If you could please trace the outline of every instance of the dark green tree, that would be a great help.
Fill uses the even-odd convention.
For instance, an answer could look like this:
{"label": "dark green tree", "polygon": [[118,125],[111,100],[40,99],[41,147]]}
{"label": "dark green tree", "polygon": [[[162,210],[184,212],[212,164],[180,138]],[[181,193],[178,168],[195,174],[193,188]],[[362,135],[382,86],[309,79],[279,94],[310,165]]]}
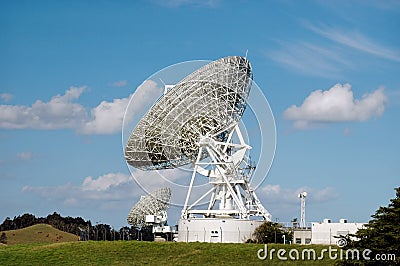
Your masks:
{"label": "dark green tree", "polygon": [[265,222],[256,228],[253,234],[253,239],[258,243],[282,243],[283,239],[282,235],[286,235],[286,239],[289,239],[289,232],[285,232],[282,228],[282,225],[278,223],[270,222]]}
{"label": "dark green tree", "polygon": [[[363,229],[359,229],[352,237],[356,237],[353,241],[347,238],[348,244],[344,249],[354,249],[363,250],[368,249],[372,251],[369,255],[371,261],[364,261],[361,263],[366,264],[375,265],[377,261],[372,261],[376,254],[395,254],[396,260],[384,261],[379,261],[379,265],[400,265],[400,187],[395,188],[396,193],[396,197],[392,199],[387,207],[381,207],[370,217],[374,218],[370,220]],[[346,261],[342,264],[348,265],[356,263],[354,262]]]}
{"label": "dark green tree", "polygon": [[36,222],[36,218],[33,214],[27,213],[26,213],[21,216],[21,227],[19,228],[24,228],[34,225]]}
{"label": "dark green tree", "polygon": [[0,226],[0,231],[14,230],[12,229],[14,229],[13,225],[14,227],[13,221],[9,218],[11,217],[7,217],[4,221]]}
{"label": "dark green tree", "polygon": [[5,232],[2,232],[1,236],[0,237],[0,243],[5,244],[7,244],[7,237]]}

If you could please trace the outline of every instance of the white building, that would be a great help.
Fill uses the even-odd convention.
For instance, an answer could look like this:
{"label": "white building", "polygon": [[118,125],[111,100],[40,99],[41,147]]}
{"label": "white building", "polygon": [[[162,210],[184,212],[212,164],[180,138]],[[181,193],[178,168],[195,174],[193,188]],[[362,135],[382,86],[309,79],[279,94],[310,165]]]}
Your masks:
{"label": "white building", "polygon": [[178,242],[199,242],[232,243],[243,243],[252,238],[252,235],[255,229],[266,221],[260,220],[236,219],[227,216],[225,219],[219,218],[205,218],[181,219],[178,226],[179,230],[178,238]]}
{"label": "white building", "polygon": [[355,234],[359,228],[360,230],[364,225],[364,223],[348,223],[346,219],[342,219],[337,223],[332,223],[330,219],[324,219],[323,222],[312,222],[311,227],[311,244],[318,244],[335,245],[339,239],[340,236],[345,236],[349,234]]}
{"label": "white building", "polygon": [[309,228],[294,228],[293,231],[293,244],[311,244],[312,236],[311,228],[307,227]]}

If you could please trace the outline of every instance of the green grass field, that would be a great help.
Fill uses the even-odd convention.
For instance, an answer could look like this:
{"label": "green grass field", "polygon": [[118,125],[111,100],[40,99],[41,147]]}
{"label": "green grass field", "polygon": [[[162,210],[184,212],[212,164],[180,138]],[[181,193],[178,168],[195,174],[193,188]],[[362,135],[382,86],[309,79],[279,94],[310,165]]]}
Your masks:
{"label": "green grass field", "polygon": [[[7,236],[7,245],[0,245],[0,265],[223,265],[322,265],[333,265],[335,261],[331,260],[326,255],[324,260],[301,260],[302,249],[314,249],[318,257],[322,249],[328,246],[314,245],[304,246],[296,245],[268,244],[268,254],[273,248],[275,250],[272,261],[269,257],[261,261],[257,256],[258,249],[263,249],[265,245],[255,244],[238,244],[155,242],[127,241],[78,241],[78,236],[63,232],[45,224],[41,224],[18,230],[5,231]],[[293,248],[299,251],[300,260],[290,260],[287,253]],[[277,249],[286,249],[287,261],[277,260]]]}
{"label": "green grass field", "polygon": [[[325,260],[315,260],[281,261],[276,258],[276,252],[273,260],[259,260],[257,256],[257,251],[265,246],[257,244],[239,244],[193,243],[157,242],[123,241],[107,242],[86,241],[85,242],[73,242],[46,244],[41,243],[31,244],[19,244],[7,246],[0,246],[0,265],[288,265],[333,265],[334,261],[325,256]],[[276,249],[283,248],[287,250],[295,247],[301,254],[301,250],[305,248],[313,248],[318,252],[327,246],[315,246],[277,245],[269,244],[268,249],[274,248]]]}

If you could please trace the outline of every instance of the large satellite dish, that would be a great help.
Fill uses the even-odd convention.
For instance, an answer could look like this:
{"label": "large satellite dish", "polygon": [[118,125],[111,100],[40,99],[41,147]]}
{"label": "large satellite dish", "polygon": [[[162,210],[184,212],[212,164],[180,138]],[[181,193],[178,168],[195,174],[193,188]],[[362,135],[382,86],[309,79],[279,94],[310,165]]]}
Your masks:
{"label": "large satellite dish", "polygon": [[[161,98],[157,101],[141,120],[132,133],[126,146],[125,155],[127,162],[134,167],[144,170],[175,168],[196,161],[199,148],[197,144],[201,136],[207,135],[218,141],[226,141],[232,129],[232,125],[236,124],[240,119],[245,109],[251,85],[252,77],[250,64],[244,57],[235,56],[220,59],[209,64],[192,73],[177,84]],[[204,153],[200,155],[202,159],[208,155]]]}
{"label": "large satellite dish", "polygon": [[[200,241],[191,237],[189,231],[204,230],[204,239],[206,239],[206,227],[212,225],[216,220],[232,218],[230,225],[239,229],[239,235],[254,229],[255,223],[249,218],[257,217],[270,221],[271,216],[261,203],[250,184],[251,177],[255,168],[254,164],[247,155],[251,147],[245,141],[240,128],[239,123],[246,108],[252,84],[252,68],[246,57],[230,56],[212,62],[193,72],[170,88],[157,100],[146,114],[139,121],[131,133],[125,147],[125,157],[128,164],[142,170],[156,170],[169,169],[192,164],[193,170],[179,224],[179,241]],[[193,192],[195,180],[198,175],[208,178],[211,188],[200,196]],[[199,203],[208,196],[210,198],[208,206],[199,210]],[[221,232],[221,242],[236,242],[239,237],[234,241],[228,239],[226,233],[223,241]],[[214,234],[218,231],[211,230],[209,234]]]}

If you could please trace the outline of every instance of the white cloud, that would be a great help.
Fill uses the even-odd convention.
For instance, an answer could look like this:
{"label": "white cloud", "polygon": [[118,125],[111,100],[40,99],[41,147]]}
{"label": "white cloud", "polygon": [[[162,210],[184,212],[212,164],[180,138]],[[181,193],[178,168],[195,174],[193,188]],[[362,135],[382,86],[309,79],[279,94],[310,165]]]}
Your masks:
{"label": "white cloud", "polygon": [[[182,206],[186,196],[187,188],[190,178],[190,172],[184,171],[180,169],[172,169],[160,171],[143,171],[134,169],[131,175],[123,173],[108,173],[95,178],[91,176],[85,177],[79,185],[74,185],[70,183],[56,186],[26,186],[22,188],[22,192],[35,194],[47,200],[58,202],[66,206],[79,206],[83,207],[94,206],[99,206],[106,208],[110,201],[121,202],[129,205],[133,204],[132,199],[150,193],[156,189],[162,187],[168,187],[172,189],[172,194],[171,205]],[[196,187],[194,194],[199,194],[202,190],[203,194],[208,187]]]}
{"label": "white cloud", "polygon": [[113,87],[123,87],[127,85],[129,83],[125,80],[122,80],[114,82],[112,84]]}
{"label": "white cloud", "polygon": [[327,91],[317,90],[312,92],[304,101],[300,107],[293,105],[284,111],[283,116],[289,120],[294,120],[294,126],[297,128],[307,128],[322,123],[326,123],[350,121],[365,121],[371,118],[381,116],[384,112],[387,98],[382,87],[370,93],[364,94],[361,99],[354,99],[353,93],[349,84],[337,84]]}
{"label": "white cloud", "polygon": [[135,101],[133,106],[132,106],[135,112],[139,112],[149,104],[154,102],[156,99],[160,97],[163,91],[163,90],[160,86],[159,88],[157,83],[151,80],[146,80],[136,89],[133,95]]}
{"label": "white cloud", "polygon": [[83,182],[82,186],[82,190],[87,191],[105,191],[109,189],[113,186],[117,186],[122,184],[131,182],[132,181],[130,176],[125,174],[119,173],[111,173],[101,176],[96,179],[94,179],[90,176],[86,177]]}
{"label": "white cloud", "polygon": [[[91,117],[82,127],[79,131],[85,134],[111,134],[119,132],[121,129],[127,107],[132,98],[135,102],[131,102],[131,106],[127,115],[131,118],[148,108],[162,93],[162,89],[158,87],[157,83],[151,80],[146,80],[137,88],[133,94],[126,98],[119,99],[115,99],[111,102],[103,101],[96,107],[91,110]],[[128,123],[132,120],[128,119],[124,122]]]}
{"label": "white cloud", "polygon": [[38,100],[30,106],[6,105],[0,105],[0,128],[11,129],[21,129],[25,128],[40,129],[50,129],[75,128],[80,123],[87,119],[87,113],[85,109],[82,105],[72,102],[77,99],[85,89],[85,87],[72,87],[66,91],[64,95],[56,95],[48,102],[44,102]]}
{"label": "white cloud", "polygon": [[1,99],[6,102],[12,99],[13,97],[14,96],[8,93],[0,93],[0,99]]}
{"label": "white cloud", "polygon": [[71,206],[76,202],[76,206],[96,204],[101,204],[106,201],[118,201],[130,199],[134,195],[138,194],[139,190],[131,176],[121,173],[108,173],[97,178],[93,178],[89,176],[85,178],[81,185],[77,186],[70,183],[64,185],[54,186],[41,186],[43,187],[26,186],[22,188],[22,192],[28,192],[37,194],[42,197],[49,200],[62,201],[64,205]]}
{"label": "white cloud", "polygon": [[157,83],[152,80],[146,80],[137,88],[133,94],[130,99],[130,103],[126,111],[125,116],[123,121],[125,124],[125,130],[129,130],[129,132],[123,132],[131,134],[130,133],[133,128],[129,128],[135,124],[141,119],[144,114],[144,111],[147,111],[151,106],[163,93],[163,88],[159,87]]}
{"label": "white cloud", "polygon": [[[64,95],[57,95],[52,97],[50,101],[45,102],[38,100],[30,106],[18,105],[0,105],[0,128],[7,129],[30,129],[43,130],[66,129],[73,129],[82,134],[112,134],[120,132],[126,108],[132,95],[125,98],[118,98],[111,101],[103,101],[97,106],[90,109],[76,102],[87,87],[72,87],[66,91]],[[157,97],[161,94],[161,89],[157,87],[156,83],[152,81],[146,81],[137,88],[134,95],[136,96],[132,110],[138,113]]]}
{"label": "white cloud", "polygon": [[111,134],[119,132],[121,130],[123,118],[125,113],[126,108],[129,102],[129,97],[125,98],[115,99],[111,102],[103,101],[96,107],[91,110],[91,117],[82,127],[79,131],[85,134]]}

